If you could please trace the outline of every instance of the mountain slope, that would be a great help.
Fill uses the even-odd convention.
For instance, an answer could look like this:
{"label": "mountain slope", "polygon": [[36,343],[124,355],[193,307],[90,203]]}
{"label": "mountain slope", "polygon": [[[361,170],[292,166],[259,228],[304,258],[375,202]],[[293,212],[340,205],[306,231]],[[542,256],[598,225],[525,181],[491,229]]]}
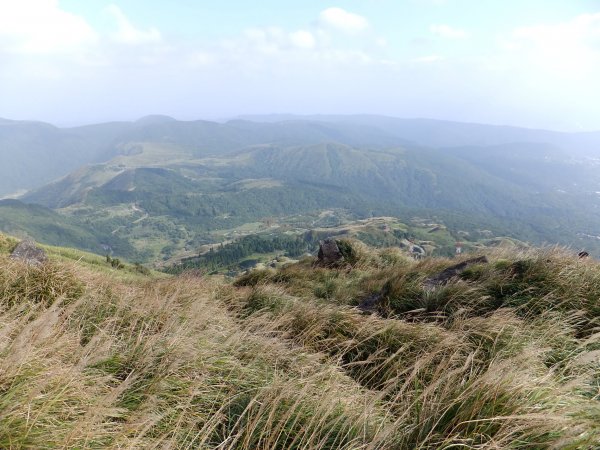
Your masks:
{"label": "mountain slope", "polygon": [[0,205],[0,229],[4,232],[22,237],[32,237],[44,244],[62,246],[69,246],[98,253],[110,253],[115,252],[120,255],[127,255],[135,260],[134,250],[127,240],[104,232],[96,228],[93,223],[86,222],[77,217],[63,215],[42,206],[22,203],[16,200],[1,200]]}
{"label": "mountain slope", "polygon": [[[202,278],[191,275],[158,279],[56,257],[40,268],[8,259],[5,236],[0,236],[0,321],[7,332],[0,344],[0,448],[175,448],[295,449],[432,448],[464,446],[483,448],[597,448],[600,442],[597,379],[598,368],[596,324],[600,274],[599,264],[564,253],[535,251],[517,255],[489,254],[490,263],[477,265],[433,294],[424,290],[422,280],[456,262],[443,259],[415,262],[392,250],[377,252],[347,243],[354,256],[344,268],[317,268],[310,259],[277,271],[254,272],[230,284],[218,277]],[[352,307],[364,296],[384,288],[391,305],[401,313],[400,317],[365,316]]]}
{"label": "mountain slope", "polygon": [[64,131],[47,124],[32,122],[1,121],[0,126],[0,165],[2,169],[2,177],[0,177],[0,195],[10,194],[17,191],[38,187],[87,163],[102,159],[102,143],[92,136]]}
{"label": "mountain slope", "polygon": [[[595,250],[594,228],[600,225],[598,217],[600,180],[593,165],[553,145],[521,143],[488,147],[461,147],[437,149],[409,146],[378,150],[359,148],[332,142],[299,146],[267,144],[257,145],[220,157],[198,158],[175,144],[133,143],[122,154],[106,163],[89,166],[24,197],[26,201],[62,209],[63,213],[86,218],[106,235],[115,235],[129,240],[153,236],[156,248],[171,248],[167,236],[178,234],[189,244],[203,234],[202,243],[208,238],[205,233],[220,229],[229,229],[271,217],[280,217],[342,207],[356,218],[389,215],[405,218],[417,215],[436,216],[442,224],[458,213],[464,216],[453,228],[467,231],[482,227],[490,229],[496,234],[536,242],[559,242]],[[158,229],[163,229],[163,238],[159,240]],[[143,252],[141,239],[137,252]]]}
{"label": "mountain slope", "polygon": [[[152,154],[148,144],[139,144],[139,153],[129,156],[121,156],[105,164],[91,166],[76,172],[61,180],[24,196],[25,200],[56,208],[86,201],[87,195],[98,190],[130,192],[122,195],[130,199],[138,198],[135,185],[124,181],[145,168],[161,169],[163,174],[170,173],[174,185],[170,187],[161,182],[156,186],[157,196],[163,188],[170,194],[209,193],[227,189],[228,184],[250,178],[274,178],[284,183],[297,183],[337,190],[342,188],[357,197],[399,206],[427,209],[440,208],[504,215],[520,215],[525,210],[554,205],[569,206],[557,190],[572,191],[572,179],[578,175],[583,192],[590,195],[600,184],[600,179],[593,171],[581,164],[569,164],[568,156],[552,147],[517,144],[502,147],[441,149],[409,148],[375,151],[352,147],[338,143],[323,143],[314,145],[298,146],[261,145],[215,159],[195,159],[190,156],[173,157],[165,150],[153,161],[145,157]],[[144,190],[153,189],[152,183],[145,183]],[[533,185],[540,190],[530,192]]]}
{"label": "mountain slope", "polygon": [[153,116],[134,122],[117,122],[62,129],[44,123],[1,120],[0,125],[0,162],[4,170],[0,185],[0,196],[39,187],[86,164],[107,161],[117,155],[128,152],[132,145],[142,142],[171,146],[194,157],[226,154],[251,145],[267,143],[277,143],[287,145],[301,145],[333,140],[352,145],[370,145],[381,147],[400,144],[405,140],[366,126],[347,126],[343,124],[327,124],[302,121],[271,125],[240,121],[232,121],[225,124],[205,121],[193,121],[185,122],[158,116]]}
{"label": "mountain slope", "polygon": [[343,124],[347,126],[364,126],[376,129],[391,136],[400,137],[406,141],[424,146],[437,148],[467,146],[491,146],[518,143],[542,143],[556,145],[568,150],[596,156],[600,155],[600,132],[561,132],[524,128],[519,127],[457,122],[443,120],[415,118],[408,119],[374,115],[312,115],[306,116],[284,115],[258,116],[242,116],[247,120],[274,124],[302,120],[326,123]]}

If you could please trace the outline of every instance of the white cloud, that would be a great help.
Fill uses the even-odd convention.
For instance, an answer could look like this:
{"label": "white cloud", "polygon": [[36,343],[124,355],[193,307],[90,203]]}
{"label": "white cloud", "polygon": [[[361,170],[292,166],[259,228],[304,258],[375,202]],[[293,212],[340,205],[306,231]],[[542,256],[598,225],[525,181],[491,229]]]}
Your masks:
{"label": "white cloud", "polygon": [[569,21],[553,24],[546,24],[523,27],[518,28],[513,31],[513,36],[517,38],[531,40],[555,45],[565,41],[569,43],[586,41],[590,38],[600,38],[600,13],[594,14],[584,14],[577,16]]}
{"label": "white cloud", "polygon": [[413,62],[422,63],[433,63],[441,61],[443,58],[439,55],[433,54],[435,55],[431,55],[423,56],[413,59]]}
{"label": "white cloud", "polygon": [[582,14],[568,21],[552,24],[545,24],[516,28],[508,38],[503,41],[503,47],[513,58],[527,61],[528,66],[551,71],[556,75],[579,78],[593,74],[600,76],[600,13],[594,14]]}
{"label": "white cloud", "polygon": [[342,45],[331,40],[331,36],[323,30],[317,28],[313,31],[299,30],[289,32],[279,27],[249,28],[239,37],[225,40],[205,50],[201,59],[203,62],[207,54],[212,55],[211,62],[227,66],[235,65],[241,72],[248,68],[252,71],[270,70],[285,71],[291,66],[312,67],[316,64],[324,64],[330,66],[352,64],[368,64],[374,60],[361,46],[369,47],[378,45],[375,40],[366,45],[361,39],[358,46],[356,41],[346,39]]}
{"label": "white cloud", "polygon": [[412,0],[415,2],[419,4],[432,5],[440,6],[441,5],[445,5],[447,2],[447,0]]}
{"label": "white cloud", "polygon": [[209,52],[205,51],[196,51],[192,53],[187,57],[187,63],[192,67],[207,67],[211,66],[215,63],[216,59],[214,55]]}
{"label": "white cloud", "polygon": [[153,27],[146,30],[142,30],[135,27],[129,20],[118,6],[111,4],[106,8],[107,12],[111,14],[115,20],[118,27],[117,31],[112,34],[112,38],[116,41],[120,43],[133,45],[155,43],[161,42],[162,38],[160,31]]}
{"label": "white cloud", "polygon": [[331,28],[348,33],[355,33],[366,30],[369,26],[368,20],[364,17],[354,13],[349,12],[343,9],[335,7],[326,9],[320,13],[319,18],[320,23]]}
{"label": "white cloud", "polygon": [[384,48],[388,46],[388,40],[382,37],[378,37],[375,41],[375,44],[379,47]]}
{"label": "white cloud", "polygon": [[81,17],[60,9],[57,0],[0,0],[0,49],[13,53],[28,54],[38,54],[69,53],[80,50],[84,47],[97,42],[99,36],[87,22]]}
{"label": "white cloud", "polygon": [[429,27],[430,32],[439,37],[446,39],[464,39],[469,37],[469,33],[464,30],[452,27],[447,25],[441,24],[434,24]]}
{"label": "white cloud", "polygon": [[[178,105],[186,104],[192,92],[203,92],[214,98],[217,91],[221,97],[247,96],[251,108],[261,104],[264,92],[269,92],[274,102],[291,95],[308,105],[312,94],[311,83],[318,85],[335,84],[341,92],[343,82],[354,88],[353,77],[365,77],[390,63],[385,61],[386,41],[369,28],[366,19],[350,14],[343,20],[334,21],[331,13],[325,14],[326,22],[317,15],[314,20],[296,28],[276,27],[251,28],[232,35],[228,39],[172,41],[162,37],[160,31],[138,23],[134,15],[127,16],[115,4],[96,12],[105,13],[95,29],[82,17],[60,10],[61,0],[0,0],[0,68],[0,107],[7,111],[14,106],[19,111],[27,109],[17,101],[18,93],[34,98],[32,87],[37,86],[40,100],[35,102],[50,110],[60,103],[62,111],[80,109],[76,103],[63,102],[62,93],[78,92],[69,99],[85,94],[92,104],[109,106],[112,89],[138,99],[130,104],[120,104],[120,111],[131,109],[166,110],[162,102]],[[54,53],[47,55],[27,54],[22,51],[26,43],[32,48],[35,42],[37,50],[48,48],[55,52],[64,52],[71,46],[76,46],[68,53]],[[212,108],[229,102],[213,102]],[[24,23],[29,34],[21,35]],[[293,86],[301,86],[290,93],[286,91]],[[13,54],[4,52],[9,44]],[[76,114],[68,120],[80,120]],[[147,96],[149,89],[157,95]],[[36,116],[36,111],[23,114]],[[7,116],[20,115],[7,112]]]}
{"label": "white cloud", "polygon": [[267,27],[263,28],[251,28],[244,31],[241,39],[236,39],[225,41],[225,49],[234,53],[239,52],[243,53],[250,52],[257,52],[264,55],[274,55],[280,53],[285,47],[289,45],[289,36],[284,30],[278,27]]}
{"label": "white cloud", "polygon": [[311,49],[315,48],[316,44],[316,40],[314,36],[311,32],[304,30],[299,30],[289,34],[290,41],[295,47],[303,49]]}

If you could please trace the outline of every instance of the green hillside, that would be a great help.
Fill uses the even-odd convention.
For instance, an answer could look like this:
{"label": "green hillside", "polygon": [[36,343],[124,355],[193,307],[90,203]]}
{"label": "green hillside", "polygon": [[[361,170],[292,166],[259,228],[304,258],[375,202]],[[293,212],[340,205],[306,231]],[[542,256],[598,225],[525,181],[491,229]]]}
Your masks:
{"label": "green hillside", "polygon": [[25,204],[15,200],[1,200],[0,205],[0,230],[21,237],[32,237],[45,244],[59,246],[69,246],[98,253],[114,251],[118,254],[130,255],[134,259],[133,248],[127,240],[105,233],[101,230],[96,228],[93,223],[80,220],[76,217],[72,217],[60,214],[42,206]]}
{"label": "green hillside", "polygon": [[347,127],[361,126],[370,128],[394,137],[400,137],[407,142],[433,148],[445,148],[469,146],[474,147],[481,147],[507,145],[518,143],[540,143],[553,145],[578,153],[598,155],[600,149],[598,145],[600,138],[600,132],[587,132],[571,133],[507,126],[503,126],[419,118],[400,118],[377,115],[311,115],[307,116],[289,115],[275,115],[264,116],[256,115],[242,116],[243,119],[254,122],[275,124],[284,122],[301,121],[309,121],[317,123],[343,125]]}
{"label": "green hillside", "polygon": [[[155,144],[138,144],[135,151],[104,164],[91,166],[26,196],[25,200],[62,208],[59,213],[92,221],[98,229],[131,240],[139,240],[138,251],[171,257],[171,244],[182,239],[186,247],[210,240],[206,233],[259,221],[266,217],[284,218],[291,215],[343,207],[355,218],[385,215],[403,218],[416,216],[437,217],[443,224],[462,216],[452,228],[458,230],[491,229],[495,235],[506,235],[536,243],[555,242],[596,250],[598,246],[594,231],[599,225],[597,211],[596,176],[593,169],[582,164],[568,164],[563,154],[554,147],[532,145],[523,157],[523,145],[475,149],[462,148],[442,150],[415,148],[392,149],[385,151],[366,150],[335,143],[296,147],[266,145],[253,147],[230,156],[196,159],[170,146]],[[150,247],[141,244],[145,238],[155,241]],[[576,189],[571,187],[573,177],[580,179]]]}
{"label": "green hillside", "polygon": [[0,182],[0,196],[37,188],[87,164],[107,161],[117,155],[128,152],[131,143],[148,142],[173,147],[196,157],[201,156],[221,155],[242,149],[251,145],[270,143],[289,145],[304,145],[327,141],[337,141],[351,145],[373,145],[380,148],[404,143],[404,139],[389,135],[371,127],[339,124],[326,124],[300,121],[283,124],[264,124],[241,121],[232,121],[224,124],[206,121],[179,121],[163,116],[153,116],[133,122],[119,122],[98,124],[72,128],[58,128],[46,123],[20,121],[0,120],[0,162],[5,171]]}
{"label": "green hillside", "polygon": [[46,123],[0,120],[0,165],[2,169],[2,177],[0,177],[0,196],[39,187],[84,165],[93,162],[105,161],[116,154],[110,144],[124,130],[124,125],[119,123],[111,123],[73,129],[60,129]]}

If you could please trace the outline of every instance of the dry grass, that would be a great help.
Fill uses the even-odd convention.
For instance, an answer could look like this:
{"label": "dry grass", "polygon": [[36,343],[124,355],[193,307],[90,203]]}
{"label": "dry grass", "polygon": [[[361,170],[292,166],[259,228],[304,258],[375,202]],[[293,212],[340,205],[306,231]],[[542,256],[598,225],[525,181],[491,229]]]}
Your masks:
{"label": "dry grass", "polygon": [[[412,262],[392,251],[376,252],[360,247],[351,266],[333,270],[313,268],[308,261],[277,271],[249,274],[232,286],[217,278],[116,278],[113,274],[76,263],[54,261],[42,268],[28,267],[0,256],[0,449],[34,448],[379,449],[498,448],[596,448],[600,445],[599,370],[596,293],[600,293],[600,267],[557,250],[519,255],[494,254],[489,265],[476,267],[432,297],[420,287],[419,280],[452,263],[446,260]],[[363,316],[352,307],[363,295],[385,288],[390,317]],[[405,315],[406,305],[426,301],[426,313]]]}
{"label": "dry grass", "polygon": [[[362,405],[373,404],[373,395],[326,361],[322,355],[297,351],[282,341],[243,330],[223,305],[216,302],[215,296],[226,289],[220,281],[186,278],[130,283],[117,282],[106,275],[82,270],[73,275],[73,268],[54,264],[39,269],[2,259],[0,265],[2,302],[0,361],[0,448],[362,448],[385,423],[385,410],[374,405],[367,414]],[[58,274],[76,278],[77,290],[72,293]],[[23,286],[23,272],[29,290],[18,296],[12,286]],[[41,297],[37,293],[47,291],[53,294]]]}
{"label": "dry grass", "polygon": [[[425,279],[457,261],[433,259],[410,263],[400,259],[384,265],[379,251],[367,257],[376,269],[359,263],[350,270],[314,270],[307,264],[287,268],[276,273],[250,274],[236,282],[247,290],[228,300],[231,307],[252,331],[287,339],[297,346],[326,354],[360,385],[380,394],[380,400],[393,419],[391,433],[398,448],[594,448],[598,446],[599,353],[600,343],[596,334],[600,293],[600,266],[592,261],[580,260],[560,248],[514,254],[498,252],[489,255],[490,264],[471,267],[458,279],[432,291],[423,285]],[[352,307],[367,295],[381,290],[388,318],[360,316]],[[388,434],[378,434],[374,441],[386,449]]]}

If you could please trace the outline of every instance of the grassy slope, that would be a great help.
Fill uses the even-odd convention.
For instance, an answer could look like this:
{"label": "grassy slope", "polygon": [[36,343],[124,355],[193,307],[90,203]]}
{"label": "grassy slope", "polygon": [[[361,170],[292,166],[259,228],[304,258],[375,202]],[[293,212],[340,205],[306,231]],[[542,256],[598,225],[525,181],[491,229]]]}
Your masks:
{"label": "grassy slope", "polygon": [[125,239],[112,235],[109,231],[99,230],[95,223],[84,220],[76,216],[66,216],[42,206],[25,204],[16,200],[0,200],[0,231],[21,237],[30,236],[39,241],[51,245],[66,245],[100,253],[103,249],[103,244],[110,244],[117,255],[126,255],[135,261],[136,254],[131,244]]}
{"label": "grassy slope", "polygon": [[[599,444],[598,339],[594,333],[599,312],[594,302],[600,292],[600,265],[557,251],[491,256],[489,266],[476,266],[460,280],[432,295],[420,289],[419,280],[450,264],[450,260],[411,261],[392,249],[375,252],[356,245],[350,264],[339,269],[317,269],[308,261],[277,271],[253,272],[232,286],[217,278],[125,276],[78,262],[65,253],[43,268],[31,268],[9,260],[6,255],[14,240],[0,236],[0,448],[213,448],[243,449],[492,448],[592,448]],[[387,312],[401,314],[400,318],[364,317],[351,308],[362,296],[385,287]],[[407,302],[412,310],[419,301],[427,303],[420,315],[404,311]]]}

